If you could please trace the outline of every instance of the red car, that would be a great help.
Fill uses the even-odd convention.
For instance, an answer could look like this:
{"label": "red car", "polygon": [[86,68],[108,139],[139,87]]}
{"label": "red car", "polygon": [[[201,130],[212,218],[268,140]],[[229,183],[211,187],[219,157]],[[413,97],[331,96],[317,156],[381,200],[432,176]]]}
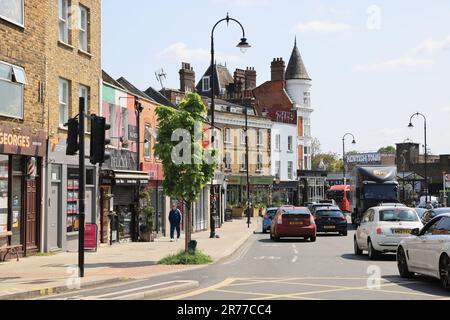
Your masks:
{"label": "red car", "polygon": [[312,242],[315,242],[317,237],[317,229],[314,218],[308,208],[300,207],[284,207],[280,208],[272,221],[271,228],[271,240],[279,241],[283,237],[296,237],[308,239]]}

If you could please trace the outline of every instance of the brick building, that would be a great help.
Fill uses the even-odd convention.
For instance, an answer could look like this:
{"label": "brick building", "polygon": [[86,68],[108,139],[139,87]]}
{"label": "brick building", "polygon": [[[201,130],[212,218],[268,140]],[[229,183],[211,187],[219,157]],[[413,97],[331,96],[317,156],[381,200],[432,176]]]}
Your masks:
{"label": "brick building", "polygon": [[[47,112],[45,95],[46,83],[45,52],[45,41],[47,14],[49,7],[49,3],[45,1],[32,0],[24,1],[19,0],[2,1],[0,8],[0,246],[7,242],[11,245],[21,245],[23,255],[35,252],[40,250],[42,230],[41,225],[42,210],[41,202],[44,183],[43,174],[45,166],[47,119]],[[7,232],[11,232],[11,236],[4,238]]]}
{"label": "brick building", "polygon": [[[79,226],[77,197],[78,193],[77,181],[79,172],[78,167],[78,157],[65,156],[67,133],[67,128],[64,126],[68,119],[74,117],[79,113],[78,102],[80,97],[84,97],[86,101],[86,110],[88,114],[99,114],[101,90],[101,1],[95,0],[47,0],[40,1],[38,6],[47,5],[47,10],[43,13],[45,17],[45,62],[46,74],[45,89],[46,94],[45,108],[48,119],[47,128],[49,141],[48,148],[48,164],[46,172],[46,179],[45,202],[50,204],[44,208],[46,213],[43,220],[44,232],[44,250],[48,251],[57,250],[64,250],[73,251],[78,249],[78,230]],[[98,168],[90,164],[87,159],[86,164],[87,169],[86,178],[87,185],[86,192],[86,223],[98,223]],[[86,154],[89,154],[89,126],[87,120],[86,147]]]}

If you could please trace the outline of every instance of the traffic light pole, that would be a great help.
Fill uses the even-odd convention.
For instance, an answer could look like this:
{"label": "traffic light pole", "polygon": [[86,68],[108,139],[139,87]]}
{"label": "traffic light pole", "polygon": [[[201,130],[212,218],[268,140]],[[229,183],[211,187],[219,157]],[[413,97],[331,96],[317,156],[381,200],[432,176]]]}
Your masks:
{"label": "traffic light pole", "polygon": [[85,102],[84,98],[80,98],[79,101],[79,248],[78,252],[79,272],[79,277],[84,279],[84,265],[85,259],[84,255],[85,233],[85,179],[86,175],[85,164]]}

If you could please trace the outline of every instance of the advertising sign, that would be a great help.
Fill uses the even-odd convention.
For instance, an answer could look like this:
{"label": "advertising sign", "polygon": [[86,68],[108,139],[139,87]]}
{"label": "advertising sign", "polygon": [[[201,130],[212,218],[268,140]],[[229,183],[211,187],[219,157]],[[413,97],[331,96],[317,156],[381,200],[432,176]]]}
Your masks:
{"label": "advertising sign", "polygon": [[98,228],[96,224],[86,224],[85,229],[85,249],[88,250],[92,250],[97,251],[97,240]]}
{"label": "advertising sign", "polygon": [[444,181],[446,189],[450,189],[450,174],[448,174],[444,176]]}
{"label": "advertising sign", "polygon": [[376,163],[380,163],[381,161],[381,154],[379,153],[364,153],[360,154],[356,154],[346,155],[347,161],[347,163],[356,164],[363,164]]}

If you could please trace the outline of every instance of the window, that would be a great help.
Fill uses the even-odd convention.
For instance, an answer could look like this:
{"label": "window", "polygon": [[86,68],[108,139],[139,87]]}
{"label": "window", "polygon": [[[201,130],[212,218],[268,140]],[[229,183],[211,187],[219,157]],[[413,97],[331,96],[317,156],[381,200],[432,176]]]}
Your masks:
{"label": "window", "polygon": [[0,95],[1,99],[0,108],[0,115],[15,118],[23,118],[23,99],[24,86],[26,83],[26,78],[24,69],[20,67],[0,62]]}
{"label": "window", "polygon": [[262,154],[258,154],[257,157],[257,169],[255,169],[259,172],[262,172],[263,168],[263,156]]}
{"label": "window", "polygon": [[225,134],[224,139],[224,143],[228,143],[227,144],[231,143],[231,129],[229,128],[225,128],[224,132]]}
{"label": "window", "polygon": [[425,235],[433,235],[437,233],[439,229],[438,227],[441,222],[442,217],[441,219],[437,219],[433,224],[428,226],[422,233]]}
{"label": "window", "polygon": [[304,106],[306,107],[310,107],[311,105],[311,96],[310,92],[305,92],[304,95]]}
{"label": "window", "polygon": [[[128,115],[128,109],[125,107],[124,106],[121,110],[121,125],[122,123],[121,129],[121,133],[122,141],[128,141],[129,137],[129,133],[128,126],[129,122]],[[128,147],[127,145],[126,147]]]}
{"label": "window", "polygon": [[202,79],[202,88],[203,90],[201,91],[207,92],[211,90],[210,79],[210,78],[211,77],[207,76]]}
{"label": "window", "polygon": [[177,96],[176,98],[176,102],[175,102],[177,106],[181,103],[182,99],[181,101],[181,97]]}
{"label": "window", "polygon": [[288,150],[289,152],[293,152],[293,138],[292,136],[288,136]]}
{"label": "window", "polygon": [[8,183],[9,179],[9,169],[8,171],[9,163],[9,159],[8,155],[0,155],[0,232],[8,232],[8,205],[9,187]]}
{"label": "window", "polygon": [[[90,115],[90,108],[89,103],[90,101],[89,96],[90,91],[88,87],[81,85],[79,87],[79,96],[80,98],[84,98],[85,104],[85,110],[88,115]],[[91,128],[90,127],[90,121],[89,117],[86,117],[85,120],[85,130],[86,132],[90,132]]]}
{"label": "window", "polygon": [[245,145],[246,143],[246,132],[243,128],[241,131],[241,145]]}
{"label": "window", "polygon": [[89,52],[89,43],[88,38],[89,40],[89,13],[88,9],[80,5],[79,10],[79,47],[82,51]]}
{"label": "window", "polygon": [[231,154],[230,152],[226,152],[225,157],[225,169],[227,170],[231,170],[231,163],[232,161]]}
{"label": "window", "polygon": [[243,153],[241,155],[241,171],[246,171],[247,169],[247,162],[246,155],[247,154]]}
{"label": "window", "polygon": [[259,146],[263,146],[263,130],[258,130],[257,137],[257,145]]}
{"label": "window", "polygon": [[277,178],[281,178],[281,161],[276,161],[275,164],[275,174]]}
{"label": "window", "polygon": [[69,0],[59,0],[59,40],[64,43],[69,44],[70,44],[69,33]]}
{"label": "window", "polygon": [[293,163],[294,162],[290,161],[288,163],[288,180],[293,180]]}
{"label": "window", "polygon": [[146,158],[150,158],[151,156],[151,125],[146,123],[145,125],[145,129],[144,138],[145,139],[144,146],[144,157]]}
{"label": "window", "polygon": [[311,137],[311,119],[309,118],[303,118],[303,136],[306,137]]}
{"label": "window", "polygon": [[24,26],[24,0],[0,0],[0,18],[21,26]]}
{"label": "window", "polygon": [[281,151],[281,135],[276,135],[275,138],[275,150],[277,151]]}
{"label": "window", "polygon": [[68,122],[69,116],[69,92],[70,88],[69,83],[67,80],[61,79],[59,81],[59,123],[60,127],[64,127],[64,125]]}
{"label": "window", "polygon": [[303,169],[306,170],[311,170],[312,162],[311,151],[311,147],[304,147],[304,158]]}
{"label": "window", "polygon": [[[107,131],[108,136],[111,140],[111,138],[116,136],[116,106],[113,104],[109,104],[109,123],[111,127],[110,130]],[[118,144],[114,141],[116,140],[112,140],[111,145],[117,146],[116,145]]]}
{"label": "window", "polygon": [[74,168],[69,168],[67,174],[67,218],[66,227],[68,233],[77,232],[79,231],[79,209],[78,204],[79,196],[78,173],[79,170]]}

